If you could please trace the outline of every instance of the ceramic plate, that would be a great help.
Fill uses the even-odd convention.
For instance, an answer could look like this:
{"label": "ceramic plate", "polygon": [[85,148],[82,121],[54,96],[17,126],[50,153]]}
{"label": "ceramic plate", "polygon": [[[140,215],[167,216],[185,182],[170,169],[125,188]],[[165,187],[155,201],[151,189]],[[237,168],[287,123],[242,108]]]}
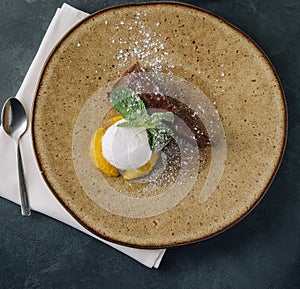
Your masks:
{"label": "ceramic plate", "polygon": [[[267,57],[251,39],[237,28],[215,15],[192,6],[176,3],[165,3],[161,2],[118,6],[99,11],[87,18],[69,32],[54,50],[43,71],[35,99],[33,122],[33,141],[40,169],[50,189],[63,206],[87,229],[104,239],[133,247],[156,248],[180,245],[202,240],[220,233],[239,221],[259,202],[269,186],[280,164],[286,142],[286,107],[284,95],[277,75]],[[180,141],[168,152],[162,153],[160,166],[148,177],[134,181],[106,177],[97,170],[89,158],[88,148],[93,132],[107,120],[111,112],[106,94],[124,73],[137,62],[146,69],[147,76],[154,77],[162,90],[188,105],[201,119],[207,133],[213,141],[211,146],[198,149]],[[168,153],[178,158],[179,168],[168,167]]]}

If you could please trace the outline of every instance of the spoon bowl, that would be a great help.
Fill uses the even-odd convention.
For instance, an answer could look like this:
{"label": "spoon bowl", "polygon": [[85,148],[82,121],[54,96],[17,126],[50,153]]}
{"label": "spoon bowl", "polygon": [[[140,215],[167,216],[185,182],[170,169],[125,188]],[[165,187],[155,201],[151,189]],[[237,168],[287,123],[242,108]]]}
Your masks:
{"label": "spoon bowl", "polygon": [[27,128],[27,119],[26,112],[22,104],[18,99],[14,98],[9,98],[6,102],[3,107],[1,118],[2,125],[5,132],[16,141],[17,145],[17,160],[18,164],[19,184],[21,204],[21,212],[23,216],[30,216],[31,212],[29,205],[24,172],[21,153],[19,141],[21,136],[24,134]]}
{"label": "spoon bowl", "polygon": [[25,110],[22,104],[18,99],[14,98],[9,98],[4,105],[2,113],[2,119],[1,119],[4,131],[10,136],[14,138],[17,141],[23,135],[27,128],[27,119]]}

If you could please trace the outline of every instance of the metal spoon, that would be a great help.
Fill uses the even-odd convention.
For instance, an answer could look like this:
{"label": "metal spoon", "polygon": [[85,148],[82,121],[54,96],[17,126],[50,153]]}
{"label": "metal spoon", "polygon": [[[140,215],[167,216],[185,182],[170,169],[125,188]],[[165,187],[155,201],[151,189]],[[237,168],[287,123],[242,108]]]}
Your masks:
{"label": "metal spoon", "polygon": [[25,179],[21,153],[20,149],[19,138],[23,135],[27,128],[27,119],[25,110],[22,104],[18,99],[14,98],[10,98],[5,102],[2,112],[1,119],[4,131],[16,141],[17,145],[17,160],[18,164],[19,184],[21,204],[21,214],[24,216],[30,216],[31,212],[28,200],[28,196],[27,192]]}

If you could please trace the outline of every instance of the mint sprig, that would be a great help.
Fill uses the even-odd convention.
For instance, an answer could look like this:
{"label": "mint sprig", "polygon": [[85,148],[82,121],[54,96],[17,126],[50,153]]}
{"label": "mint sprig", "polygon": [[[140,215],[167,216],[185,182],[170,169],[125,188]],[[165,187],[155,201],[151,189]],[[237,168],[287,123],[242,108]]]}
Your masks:
{"label": "mint sprig", "polygon": [[114,108],[126,121],[117,125],[120,127],[145,127],[147,130],[148,137],[151,150],[156,151],[160,151],[170,140],[173,135],[173,131],[164,123],[166,122],[174,122],[174,114],[171,112],[156,112],[150,115],[149,115],[147,111],[144,103],[138,94],[133,90],[129,88],[125,87],[119,87],[112,90],[110,94],[110,99],[111,103]]}

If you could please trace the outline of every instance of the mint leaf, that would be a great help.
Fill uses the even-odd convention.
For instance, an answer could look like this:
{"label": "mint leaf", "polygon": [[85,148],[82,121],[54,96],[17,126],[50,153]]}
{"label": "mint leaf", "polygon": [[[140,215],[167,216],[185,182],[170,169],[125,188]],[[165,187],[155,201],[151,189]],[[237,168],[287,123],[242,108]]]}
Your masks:
{"label": "mint leaf", "polygon": [[136,92],[129,88],[123,87],[119,87],[114,89],[113,89],[110,94],[110,99],[111,103],[114,108],[124,119],[129,121],[130,122],[136,121],[137,120],[141,120],[146,117],[147,118],[148,118],[148,114],[145,106],[144,103]]}
{"label": "mint leaf", "polygon": [[160,122],[164,121],[173,122],[174,120],[174,114],[171,112],[155,112],[157,113],[153,113],[145,123],[145,126],[149,128],[152,128],[159,124]]}
{"label": "mint leaf", "polygon": [[173,131],[166,125],[161,123],[154,128],[148,128],[147,130],[149,142],[150,147],[152,151],[156,152],[162,150],[165,145],[170,141],[174,134],[173,135]]}
{"label": "mint leaf", "polygon": [[154,113],[151,115],[145,115],[144,114],[143,119],[136,119],[131,121],[125,122],[118,124],[119,127],[137,127],[154,128],[163,121],[173,122],[174,120],[174,114],[171,112],[164,112],[160,113]]}

